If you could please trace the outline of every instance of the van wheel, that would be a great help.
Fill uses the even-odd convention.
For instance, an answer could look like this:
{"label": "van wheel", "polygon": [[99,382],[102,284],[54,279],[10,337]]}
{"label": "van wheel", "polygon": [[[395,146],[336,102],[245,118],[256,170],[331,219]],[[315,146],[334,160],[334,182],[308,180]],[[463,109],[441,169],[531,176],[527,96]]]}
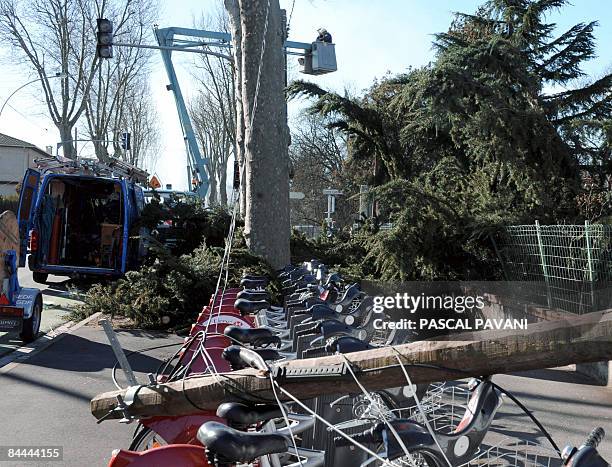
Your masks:
{"label": "van wheel", "polygon": [[34,282],[42,284],[45,284],[48,278],[48,273],[34,272],[33,273],[33,278]]}
{"label": "van wheel", "polygon": [[23,324],[22,332],[20,333],[20,337],[24,343],[29,343],[36,339],[40,329],[41,318],[42,312],[42,299],[41,295],[38,295],[35,302],[32,315],[29,319],[24,319]]}

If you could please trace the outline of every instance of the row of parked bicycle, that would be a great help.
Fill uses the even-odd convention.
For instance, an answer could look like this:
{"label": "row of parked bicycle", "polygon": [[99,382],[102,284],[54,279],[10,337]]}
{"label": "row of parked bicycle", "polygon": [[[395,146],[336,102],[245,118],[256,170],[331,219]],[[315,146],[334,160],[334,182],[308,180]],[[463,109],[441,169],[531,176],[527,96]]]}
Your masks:
{"label": "row of parked bicycle", "polygon": [[[409,369],[402,367],[406,376],[405,386],[370,393],[362,385],[360,393],[318,397],[308,400],[293,399],[284,403],[257,402],[257,396],[229,383],[225,386],[229,399],[241,402],[224,402],[214,411],[203,410],[193,402],[193,414],[182,416],[153,417],[140,420],[129,449],[115,451],[109,463],[111,467],[192,466],[228,467],[241,466],[282,467],[314,466],[335,467],[378,465],[398,466],[411,465],[432,467],[483,465],[604,467],[609,465],[596,450],[604,435],[603,429],[596,428],[581,446],[560,450],[542,426],[522,404],[487,377],[463,381],[414,386],[410,380]],[[235,370],[251,367],[263,370],[272,380],[273,387],[281,388],[270,369],[280,361],[368,350],[381,345],[393,345],[408,342],[413,336],[394,331],[382,333],[373,327],[373,299],[356,284],[345,284],[342,278],[316,260],[292,266],[278,272],[282,285],[283,302],[272,306],[268,290],[269,278],[244,275],[239,288],[219,289],[202,311],[181,348],[158,371],[154,381],[165,383],[207,374],[226,382],[226,374]],[[495,429],[495,420],[505,395],[509,396],[541,430],[541,434],[519,439],[504,435]]]}

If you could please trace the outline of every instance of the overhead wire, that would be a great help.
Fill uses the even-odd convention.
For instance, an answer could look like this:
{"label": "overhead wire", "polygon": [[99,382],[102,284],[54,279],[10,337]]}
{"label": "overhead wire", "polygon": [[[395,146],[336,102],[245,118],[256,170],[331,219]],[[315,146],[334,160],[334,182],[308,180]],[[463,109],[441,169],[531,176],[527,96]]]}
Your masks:
{"label": "overhead wire", "polygon": [[428,431],[449,467],[453,467],[442,447],[435,432],[431,426],[429,419],[424,410],[419,399],[415,386],[414,386],[408,373],[400,358],[403,355],[393,346],[391,346],[392,350],[397,353],[396,358],[400,365],[412,394],[420,414]]}
{"label": "overhead wire", "polygon": [[284,394],[298,405],[304,410],[328,427],[332,431],[333,431],[357,447],[384,464],[382,466],[399,467],[397,464],[385,459],[370,449],[352,438],[347,434],[333,425],[331,423],[308,407],[285,389],[280,386],[276,380],[274,380],[274,385]]}
{"label": "overhead wire", "polygon": [[[229,279],[229,268],[232,248],[236,227],[236,221],[240,197],[238,192],[234,189],[233,198],[232,215],[223,256],[221,262],[220,269],[214,294],[212,298],[211,308],[202,339],[198,343],[199,348],[204,349],[206,339],[210,326],[215,321],[217,331],[222,309],[223,301]],[[251,113],[249,121],[249,130],[252,130],[257,109],[258,97],[260,90],[261,76],[263,65],[263,60],[266,48],[266,39],[269,21],[270,4],[270,0],[267,0],[266,7],[265,20],[261,45],[260,60],[258,66],[256,84]],[[183,380],[188,376],[188,372],[194,361],[195,351],[194,355],[187,365],[187,368],[183,375]],[[240,180],[243,181],[246,164],[244,158],[240,168]],[[217,313],[215,315],[215,307],[219,301]],[[221,288],[221,281],[224,276],[223,287]],[[212,369],[216,374],[216,368]],[[220,289],[222,295],[219,297]]]}
{"label": "overhead wire", "polygon": [[289,32],[290,28],[291,21],[293,14],[294,9],[296,1],[297,0],[293,0],[292,5],[287,23],[287,32]]}
{"label": "overhead wire", "polygon": [[[382,421],[386,424],[396,440],[404,452],[409,463],[414,467],[416,466],[416,463],[412,456],[408,450],[403,440],[391,423],[387,418],[383,416]],[[376,404],[374,400],[371,395],[360,382],[354,372],[352,368],[350,360],[346,356],[345,354],[341,353],[341,355],[345,361],[346,367],[357,385],[362,392],[365,396],[370,402],[373,406]]]}
{"label": "overhead wire", "polygon": [[284,406],[281,401],[277,393],[274,383],[274,378],[271,371],[267,374],[269,374],[272,390],[275,398],[283,416],[286,425],[290,435],[300,466],[304,466],[302,460],[298,453],[298,448],[295,436],[291,427],[289,419]]}

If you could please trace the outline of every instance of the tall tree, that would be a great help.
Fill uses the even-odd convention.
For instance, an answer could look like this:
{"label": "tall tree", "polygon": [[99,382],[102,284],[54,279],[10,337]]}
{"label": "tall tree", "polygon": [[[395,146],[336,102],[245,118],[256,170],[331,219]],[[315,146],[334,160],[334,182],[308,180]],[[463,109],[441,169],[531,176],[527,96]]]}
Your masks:
{"label": "tall tree", "polygon": [[[234,133],[230,133],[224,122],[221,109],[227,109],[225,101],[220,105],[213,95],[201,91],[192,102],[190,108],[190,112],[197,138],[201,149],[208,159],[208,168],[210,185],[208,199],[208,204],[212,205],[216,204],[227,205],[227,200],[226,184],[227,180],[227,163],[234,150]],[[226,103],[233,105],[233,100]]]}
{"label": "tall tree", "polygon": [[278,0],[224,0],[230,18],[235,54],[237,99],[241,105],[237,110],[237,142],[243,138],[244,146],[241,158],[244,168],[244,176],[242,182],[245,186],[245,237],[249,248],[253,253],[261,255],[274,267],[280,268],[289,263],[290,220],[289,215],[289,177],[287,109],[284,90],[285,86],[285,60],[283,46],[286,34]]}
{"label": "tall tree", "polygon": [[[146,85],[147,76],[151,54],[151,50],[131,47],[115,47],[113,59],[101,60],[90,90],[82,89],[86,96],[85,103],[86,130],[93,145],[96,157],[102,161],[107,160],[121,133],[121,129],[116,127],[117,117],[125,112],[122,106],[129,106],[132,112],[145,102],[132,103],[128,100],[136,86]],[[97,0],[98,17],[105,17],[113,21],[116,35],[121,41],[136,44],[143,44],[147,28],[153,23],[156,6],[155,0]],[[142,92],[137,92],[136,96],[142,97]],[[143,111],[152,111],[149,107]],[[96,25],[92,24],[92,32]]]}
{"label": "tall tree", "polygon": [[[92,26],[95,22],[97,7],[95,2],[83,0],[1,0],[0,5],[0,34],[14,49],[24,65],[40,79],[42,90],[51,119],[58,129],[64,156],[72,158],[76,157],[72,131],[85,109],[86,100],[100,62],[95,55],[95,40]],[[66,76],[60,80],[49,79],[56,71]]]}
{"label": "tall tree", "polygon": [[[141,75],[127,87],[122,95],[122,99],[114,115],[112,127],[113,141],[113,156],[122,159],[131,164],[142,168],[153,169],[160,155],[160,129],[156,115],[156,111],[147,77]],[[119,136],[123,131],[128,131],[130,135],[130,150],[123,149]]]}
{"label": "tall tree", "polygon": [[[228,160],[236,154],[236,112],[234,84],[234,68],[233,63],[224,58],[203,54],[196,58],[193,75],[198,84],[199,93],[190,103],[190,112],[197,137],[202,151],[209,161],[208,167],[210,180],[209,203],[227,205],[227,185]],[[227,13],[220,3],[220,7],[208,16],[201,19],[199,27],[216,31],[229,32],[230,27]]]}
{"label": "tall tree", "polygon": [[[436,36],[437,57],[430,65],[379,80],[361,98],[349,98],[322,90],[311,83],[296,82],[290,89],[292,94],[306,93],[315,99],[311,110],[332,119],[332,124],[349,135],[349,160],[360,160],[362,165],[382,165],[378,172],[384,184],[375,190],[380,214],[394,226],[367,239],[368,256],[363,264],[375,265],[377,274],[389,279],[450,278],[495,278],[494,255],[488,235],[502,225],[534,222],[574,222],[603,215],[601,207],[611,200],[598,198],[591,188],[607,179],[584,176],[584,168],[597,161],[591,172],[603,174],[610,154],[609,123],[612,77],[608,72],[596,79],[587,80],[582,71],[583,62],[594,55],[593,23],[579,24],[555,37],[555,26],[545,22],[549,9],[564,6],[564,0],[488,0],[474,15],[458,14],[448,32]],[[551,92],[555,85],[562,85],[566,91]]]}

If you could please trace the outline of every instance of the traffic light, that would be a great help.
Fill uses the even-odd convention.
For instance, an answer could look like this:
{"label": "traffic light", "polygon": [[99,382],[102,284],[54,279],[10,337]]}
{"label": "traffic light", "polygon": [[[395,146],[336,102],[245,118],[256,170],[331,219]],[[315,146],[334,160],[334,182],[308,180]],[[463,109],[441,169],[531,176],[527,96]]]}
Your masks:
{"label": "traffic light", "polygon": [[129,132],[122,132],[121,137],[121,147],[125,150],[131,150],[131,143],[130,145],[131,136]]}
{"label": "traffic light", "polygon": [[103,59],[112,58],[113,54],[112,52],[113,36],[113,25],[112,21],[100,17],[97,21],[97,42],[96,53],[98,57]]}

